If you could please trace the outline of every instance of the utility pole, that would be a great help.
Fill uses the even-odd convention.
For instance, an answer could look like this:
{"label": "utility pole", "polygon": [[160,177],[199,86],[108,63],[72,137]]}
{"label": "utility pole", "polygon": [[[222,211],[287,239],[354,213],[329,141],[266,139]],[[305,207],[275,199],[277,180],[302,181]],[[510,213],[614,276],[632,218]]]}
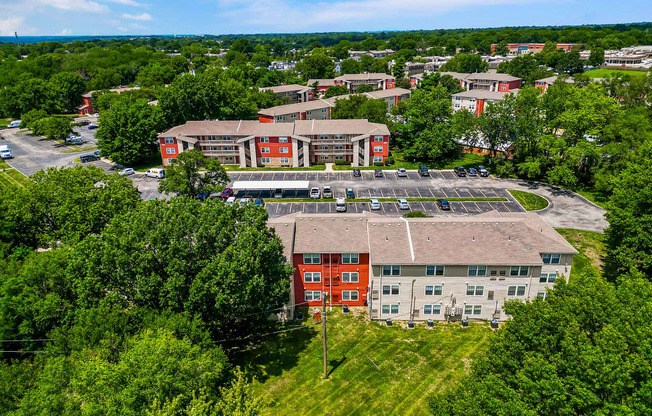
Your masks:
{"label": "utility pole", "polygon": [[322,292],[322,306],[323,306],[322,310],[323,318],[322,316],[323,338],[323,378],[326,379],[328,378],[327,367],[327,339],[326,316],[326,296],[325,292]]}

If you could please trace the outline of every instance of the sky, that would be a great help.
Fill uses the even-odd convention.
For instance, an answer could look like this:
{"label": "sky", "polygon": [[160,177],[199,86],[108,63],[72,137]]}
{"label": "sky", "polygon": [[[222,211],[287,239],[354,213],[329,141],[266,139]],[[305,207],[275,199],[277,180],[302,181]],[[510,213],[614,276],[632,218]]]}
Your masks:
{"label": "sky", "polygon": [[69,35],[74,36],[99,35],[216,34],[287,33],[400,30],[562,25],[602,24],[652,21],[652,0],[388,0],[63,0],[0,0],[0,36],[10,36],[17,32],[21,36]]}

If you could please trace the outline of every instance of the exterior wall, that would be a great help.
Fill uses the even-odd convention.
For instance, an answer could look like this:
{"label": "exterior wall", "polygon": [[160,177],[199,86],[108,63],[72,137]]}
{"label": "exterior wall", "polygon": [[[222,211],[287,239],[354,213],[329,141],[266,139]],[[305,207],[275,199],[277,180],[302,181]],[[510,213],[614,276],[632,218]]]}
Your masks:
{"label": "exterior wall", "polygon": [[538,88],[542,89],[542,92],[545,93],[547,89],[547,88],[551,85],[545,82],[541,82],[537,81],[536,83],[535,81],[535,87]]}
{"label": "exterior wall", "polygon": [[[256,137],[255,140],[256,155],[255,156],[259,165],[270,166],[278,166],[291,165],[293,156],[291,138],[286,136],[287,142],[282,144],[279,137],[266,137],[270,142],[262,142],[262,137]],[[263,148],[269,149],[269,153],[262,153]],[[282,147],[288,150],[284,153],[280,152]],[[263,161],[263,158],[269,158],[269,161]],[[282,158],[287,158],[287,161],[282,161]]]}
{"label": "exterior wall", "polygon": [[274,118],[271,116],[258,115],[258,118],[261,123],[274,123]]}
{"label": "exterior wall", "polygon": [[89,106],[87,107],[79,110],[78,113],[83,115],[92,114],[95,112],[93,106],[92,102],[92,98],[88,97],[81,97],[81,106]]}
{"label": "exterior wall", "polygon": [[500,82],[498,86],[498,91],[501,92],[509,92],[514,89],[520,88],[521,84],[521,80],[514,80],[516,81]]}
{"label": "exterior wall", "polygon": [[[383,164],[385,159],[389,156],[389,136],[385,135],[381,136],[373,135],[370,141],[370,150],[371,162],[374,163],[374,159],[378,157],[382,157]],[[382,146],[382,151],[377,152],[375,148]],[[376,141],[376,138],[381,138],[382,136],[382,141]]]}
{"label": "exterior wall", "polygon": [[[159,138],[159,142],[161,151],[162,161],[163,165],[166,166],[170,165],[171,159],[175,159],[178,155],[179,151],[178,146],[178,142],[176,138],[171,138],[173,143],[166,143],[166,138]],[[168,151],[173,152],[175,153],[168,153]]]}
{"label": "exterior wall", "polygon": [[[294,303],[312,306],[321,306],[323,301],[305,301],[305,291],[329,292],[332,296],[327,300],[327,304],[339,305],[346,304],[352,306],[359,306],[366,305],[369,280],[369,253],[359,253],[359,264],[341,264],[342,254],[321,254],[321,264],[304,264],[303,254],[294,253],[293,260],[295,271],[293,279],[295,296]],[[358,272],[358,283],[344,283],[341,274],[346,272]],[[342,291],[358,291],[358,301],[342,301]],[[305,282],[304,274],[314,272],[321,273],[320,283]]]}

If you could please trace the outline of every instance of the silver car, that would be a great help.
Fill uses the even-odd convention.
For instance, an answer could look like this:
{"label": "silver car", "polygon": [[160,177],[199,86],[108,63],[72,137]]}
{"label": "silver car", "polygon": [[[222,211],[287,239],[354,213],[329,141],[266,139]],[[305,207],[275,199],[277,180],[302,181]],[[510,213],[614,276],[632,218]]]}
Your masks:
{"label": "silver car", "polygon": [[381,209],[381,205],[379,201],[376,199],[371,199],[370,202],[370,209],[373,210],[379,210]]}

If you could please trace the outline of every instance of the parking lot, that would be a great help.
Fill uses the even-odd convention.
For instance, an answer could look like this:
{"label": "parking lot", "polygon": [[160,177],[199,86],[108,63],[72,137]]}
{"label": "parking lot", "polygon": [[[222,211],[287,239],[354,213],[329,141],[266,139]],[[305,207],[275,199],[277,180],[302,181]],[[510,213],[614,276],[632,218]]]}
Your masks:
{"label": "parking lot", "polygon": [[392,170],[383,170],[383,177],[375,177],[374,171],[370,170],[365,170],[361,171],[361,177],[354,177],[352,169],[351,171],[328,172],[319,171],[311,172],[294,172],[290,171],[284,172],[280,171],[276,172],[230,172],[229,175],[232,181],[263,181],[304,180],[320,183],[325,182],[348,181],[367,182],[369,181],[378,182],[405,181],[412,180],[424,181],[442,179],[461,180],[470,182],[484,180],[487,178],[475,177],[459,177],[451,170],[435,171],[431,171],[429,176],[421,176],[416,172],[407,172],[408,177],[398,177],[396,172]]}

